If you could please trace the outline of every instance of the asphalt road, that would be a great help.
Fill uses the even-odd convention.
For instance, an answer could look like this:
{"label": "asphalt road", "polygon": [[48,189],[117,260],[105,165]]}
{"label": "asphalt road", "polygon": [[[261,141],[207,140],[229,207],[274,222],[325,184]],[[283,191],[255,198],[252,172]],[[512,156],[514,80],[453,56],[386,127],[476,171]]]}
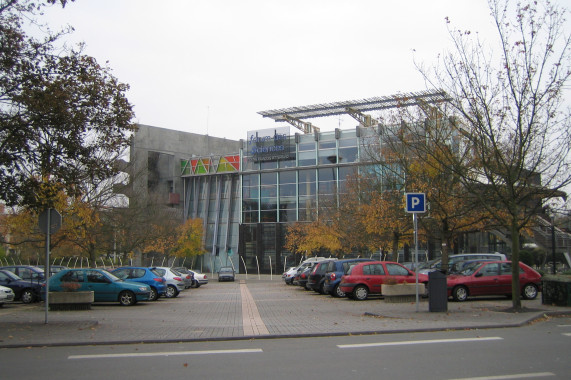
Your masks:
{"label": "asphalt road", "polygon": [[114,345],[4,349],[0,350],[1,378],[6,379],[153,379],[162,378],[223,379],[294,379],[298,378],[319,379],[512,379],[532,378],[537,379],[571,379],[571,363],[569,359],[571,344],[571,316],[551,318],[519,328],[507,328],[478,330],[348,336],[192,342],[161,344]]}

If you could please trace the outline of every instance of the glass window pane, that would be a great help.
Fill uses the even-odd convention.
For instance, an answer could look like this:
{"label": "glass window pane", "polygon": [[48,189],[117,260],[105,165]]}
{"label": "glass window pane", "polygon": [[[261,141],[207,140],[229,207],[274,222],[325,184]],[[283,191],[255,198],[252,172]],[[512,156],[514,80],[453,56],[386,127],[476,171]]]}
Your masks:
{"label": "glass window pane", "polygon": [[288,184],[292,183],[295,184],[296,182],[296,172],[294,171],[285,171],[279,173],[279,183],[282,184]]}

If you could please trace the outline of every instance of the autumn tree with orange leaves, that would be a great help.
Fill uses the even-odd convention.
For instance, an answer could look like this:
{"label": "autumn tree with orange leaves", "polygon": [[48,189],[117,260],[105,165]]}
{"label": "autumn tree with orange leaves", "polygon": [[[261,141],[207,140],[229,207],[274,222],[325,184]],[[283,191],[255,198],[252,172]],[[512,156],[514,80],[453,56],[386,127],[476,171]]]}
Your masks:
{"label": "autumn tree with orange leaves", "polygon": [[203,238],[204,232],[202,219],[197,218],[195,219],[188,219],[184,224],[170,223],[153,224],[153,228],[157,233],[157,239],[146,244],[143,250],[144,253],[157,252],[165,257],[169,257],[188,258],[206,253],[203,243]]}

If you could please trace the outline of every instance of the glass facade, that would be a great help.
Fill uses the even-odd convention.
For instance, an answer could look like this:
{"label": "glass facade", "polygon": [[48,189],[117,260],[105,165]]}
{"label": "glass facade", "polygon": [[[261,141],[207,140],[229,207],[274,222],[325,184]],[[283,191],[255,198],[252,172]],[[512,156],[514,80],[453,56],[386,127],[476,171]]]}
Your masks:
{"label": "glass facade", "polygon": [[[224,157],[198,158],[181,163],[182,173],[185,183],[185,218],[203,218],[206,232],[205,244],[210,254],[202,257],[204,269],[216,271],[220,266],[233,265],[239,273],[281,273],[285,267],[293,265],[300,259],[295,257],[283,247],[287,224],[297,221],[310,221],[315,220],[320,201],[324,204],[333,200],[339,201],[339,194],[346,191],[347,177],[352,175],[368,161],[362,157],[367,154],[363,144],[380,144],[373,137],[377,135],[374,130],[358,127],[351,130],[339,130],[309,134],[297,134],[288,136],[285,157],[274,159],[265,159],[260,149],[252,149],[249,141],[243,141],[239,162],[236,167],[236,154]],[[224,162],[224,172],[219,170]]]}

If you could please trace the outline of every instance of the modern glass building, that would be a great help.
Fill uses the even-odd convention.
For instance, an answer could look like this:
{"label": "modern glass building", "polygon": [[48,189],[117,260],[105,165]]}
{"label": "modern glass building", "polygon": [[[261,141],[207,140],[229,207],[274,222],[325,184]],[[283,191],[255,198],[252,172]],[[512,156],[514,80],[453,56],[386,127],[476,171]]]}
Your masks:
{"label": "modern glass building", "polygon": [[248,140],[242,140],[241,151],[230,155],[212,155],[192,158],[181,162],[181,170],[184,186],[184,218],[203,218],[206,228],[206,247],[211,253],[206,266],[216,269],[220,266],[233,265],[241,272],[281,273],[284,267],[294,263],[297,259],[283,248],[287,223],[313,220],[321,202],[342,199],[346,186],[347,177],[361,170],[370,170],[370,161],[365,157],[372,143],[378,143],[379,136],[376,128],[358,127],[354,129],[289,135],[289,126],[267,130],[248,132]]}

